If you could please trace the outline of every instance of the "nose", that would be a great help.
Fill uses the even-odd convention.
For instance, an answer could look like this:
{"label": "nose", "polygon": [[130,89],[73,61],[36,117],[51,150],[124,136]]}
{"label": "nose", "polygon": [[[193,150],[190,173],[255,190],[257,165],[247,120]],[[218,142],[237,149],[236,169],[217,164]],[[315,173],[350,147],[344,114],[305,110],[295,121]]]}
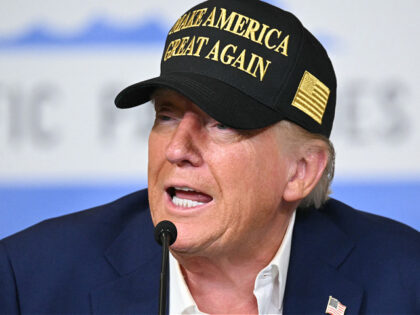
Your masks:
{"label": "nose", "polygon": [[185,166],[189,165],[197,167],[203,163],[203,159],[198,145],[200,140],[201,124],[200,118],[194,113],[190,113],[186,112],[182,118],[174,131],[171,139],[166,149],[166,157],[168,161],[179,166]]}

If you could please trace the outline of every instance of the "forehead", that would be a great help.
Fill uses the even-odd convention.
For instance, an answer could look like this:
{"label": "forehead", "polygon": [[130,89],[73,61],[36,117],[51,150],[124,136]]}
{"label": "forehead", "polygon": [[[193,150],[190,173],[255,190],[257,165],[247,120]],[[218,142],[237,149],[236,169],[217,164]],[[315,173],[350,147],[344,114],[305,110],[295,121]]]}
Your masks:
{"label": "forehead", "polygon": [[[192,101],[182,94],[176,91],[169,88],[158,88],[151,94],[151,100],[153,103],[156,111],[164,110],[168,110],[176,112],[181,115],[186,111],[192,111],[198,114],[205,119],[203,121],[212,121],[219,122],[205,112],[198,106]],[[259,129],[242,129],[230,128],[231,130],[235,130],[236,134],[244,138],[251,138],[259,134],[264,134],[275,131],[277,134],[278,128],[276,124],[270,126]]]}
{"label": "forehead", "polygon": [[191,110],[200,114],[207,117],[212,118],[206,113],[198,106],[184,95],[174,90],[167,88],[158,88],[151,94],[151,99],[154,104],[156,110],[163,108],[165,108],[183,111],[187,110]]}

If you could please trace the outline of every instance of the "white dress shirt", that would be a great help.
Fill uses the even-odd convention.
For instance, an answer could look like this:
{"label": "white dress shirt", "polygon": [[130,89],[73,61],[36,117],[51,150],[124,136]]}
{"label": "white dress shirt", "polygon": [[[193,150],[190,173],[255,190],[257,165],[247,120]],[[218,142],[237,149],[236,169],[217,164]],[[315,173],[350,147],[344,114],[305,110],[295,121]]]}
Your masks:
{"label": "white dress shirt", "polygon": [[[270,263],[260,271],[256,278],[253,292],[257,300],[258,310],[259,314],[282,314],[283,310],[283,300],[285,288],[290,255],[292,235],[295,219],[295,211],[291,217],[289,224],[282,242],[276,254]],[[189,314],[204,314],[198,308],[191,294],[185,281],[179,265],[176,259],[170,253],[170,287],[169,314],[173,315],[178,314],[188,315]]]}

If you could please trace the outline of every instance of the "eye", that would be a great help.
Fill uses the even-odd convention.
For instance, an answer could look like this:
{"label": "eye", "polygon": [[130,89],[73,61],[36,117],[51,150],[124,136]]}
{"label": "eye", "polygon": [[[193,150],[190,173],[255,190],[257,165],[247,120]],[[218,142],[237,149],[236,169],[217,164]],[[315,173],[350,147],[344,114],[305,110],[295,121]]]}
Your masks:
{"label": "eye", "polygon": [[156,112],[154,123],[154,127],[161,126],[161,127],[166,126],[173,124],[174,120],[174,118],[172,114],[167,112]]}
{"label": "eye", "polygon": [[156,116],[156,118],[162,121],[170,121],[171,119],[172,118],[166,115],[160,114]]}
{"label": "eye", "polygon": [[219,123],[217,123],[216,126],[216,128],[220,130],[224,130],[229,129],[229,127],[223,124]]}

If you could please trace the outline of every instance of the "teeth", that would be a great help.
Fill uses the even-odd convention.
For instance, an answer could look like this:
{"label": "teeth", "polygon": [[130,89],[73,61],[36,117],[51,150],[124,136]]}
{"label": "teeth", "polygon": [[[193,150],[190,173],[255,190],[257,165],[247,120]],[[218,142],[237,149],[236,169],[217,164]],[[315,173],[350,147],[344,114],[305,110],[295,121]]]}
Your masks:
{"label": "teeth", "polygon": [[175,187],[173,188],[177,190],[188,191],[196,191],[192,189],[193,188],[185,187]]}
{"label": "teeth", "polygon": [[182,199],[175,196],[172,198],[172,202],[177,206],[189,208],[195,207],[201,205],[205,204],[202,202],[195,201],[187,199]]}

